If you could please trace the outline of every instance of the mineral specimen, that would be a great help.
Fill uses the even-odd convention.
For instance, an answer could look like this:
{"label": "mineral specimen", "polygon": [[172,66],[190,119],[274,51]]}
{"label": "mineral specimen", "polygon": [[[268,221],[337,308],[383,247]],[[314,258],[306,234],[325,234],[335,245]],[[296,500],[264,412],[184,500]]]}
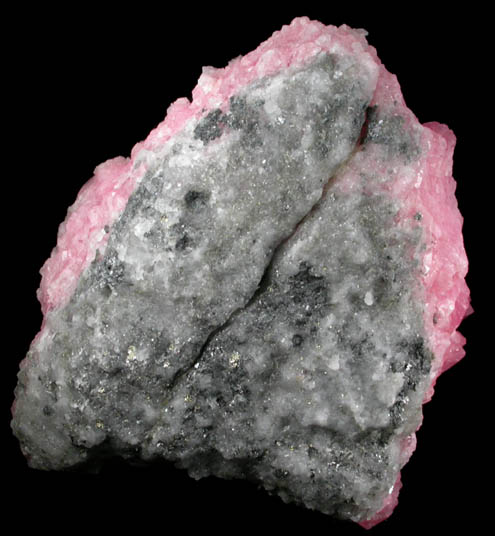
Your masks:
{"label": "mineral specimen", "polygon": [[405,105],[396,78],[385,69],[359,29],[337,28],[299,17],[253,52],[221,69],[205,68],[191,101],[180,99],[171,106],[165,120],[133,151],[131,159],[117,158],[100,165],[78,196],[61,227],[56,248],[44,266],[39,296],[45,320],[21,367],[11,424],[31,467],[45,470],[87,467],[110,457],[170,460],[197,478],[210,475],[253,479],[283,498],[369,527],[389,516],[397,502],[401,469],[413,451],[423,403],[431,397],[436,377],[463,356],[463,337],[455,330],[469,308],[469,292],[464,282],[467,266],[451,171],[455,138],[448,128],[433,122],[422,127]]}

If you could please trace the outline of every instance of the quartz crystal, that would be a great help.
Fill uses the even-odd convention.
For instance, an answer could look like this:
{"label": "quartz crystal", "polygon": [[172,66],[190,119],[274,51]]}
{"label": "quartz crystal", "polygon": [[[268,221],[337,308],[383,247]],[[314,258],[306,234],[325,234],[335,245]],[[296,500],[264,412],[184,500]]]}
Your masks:
{"label": "quartz crystal", "polygon": [[39,296],[45,319],[21,367],[13,411],[12,427],[31,468],[50,470],[95,467],[109,457],[146,460],[167,459],[197,479],[208,475],[251,479],[280,498],[370,527],[389,516],[397,502],[401,469],[415,449],[415,433],[421,423],[423,403],[431,398],[436,377],[463,356],[463,337],[455,330],[469,309],[469,292],[464,281],[467,267],[451,170],[455,135],[437,122],[421,125],[406,107],[396,78],[384,68],[362,30],[329,26],[299,17],[250,53],[222,69],[204,68],[191,102],[183,98],[172,104],[164,121],[126,158],[116,158],[101,164],[79,194],[59,232],[57,245],[43,268]]}

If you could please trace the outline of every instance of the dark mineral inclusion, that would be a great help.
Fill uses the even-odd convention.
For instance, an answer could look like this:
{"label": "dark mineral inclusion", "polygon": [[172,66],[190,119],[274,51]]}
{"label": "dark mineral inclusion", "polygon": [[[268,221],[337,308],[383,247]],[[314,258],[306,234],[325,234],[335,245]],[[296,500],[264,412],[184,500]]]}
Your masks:
{"label": "dark mineral inclusion", "polygon": [[[285,499],[344,518],[363,520],[377,512],[396,481],[400,463],[399,440],[417,429],[432,356],[425,346],[421,312],[411,293],[418,267],[404,252],[419,247],[420,235],[397,230],[393,223],[397,209],[392,199],[369,191],[374,175],[366,175],[366,147],[373,144],[399,166],[418,159],[419,149],[398,118],[381,115],[380,107],[369,108],[374,89],[350,58],[343,69],[340,57],[323,53],[304,66],[258,81],[231,98],[227,111],[214,110],[176,136],[172,145],[145,175],[110,234],[106,252],[84,272],[68,304],[46,316],[47,339],[33,344],[19,376],[13,429],[32,468],[65,469],[96,463],[106,456],[170,460],[196,477],[213,475],[253,479]],[[357,151],[362,161],[362,188],[340,189],[338,177]]]}

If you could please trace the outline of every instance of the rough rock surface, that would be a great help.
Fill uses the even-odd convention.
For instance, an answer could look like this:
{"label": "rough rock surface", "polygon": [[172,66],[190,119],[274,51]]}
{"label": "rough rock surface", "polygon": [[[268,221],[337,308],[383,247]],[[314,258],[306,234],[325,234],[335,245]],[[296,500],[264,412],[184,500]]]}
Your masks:
{"label": "rough rock surface", "polygon": [[111,456],[149,460],[164,458],[186,468],[193,477],[211,475],[252,479],[289,501],[370,526],[389,516],[397,501],[401,468],[413,452],[423,402],[431,397],[436,376],[463,356],[463,338],[455,330],[470,306],[464,278],[467,268],[451,170],[454,136],[446,127],[436,124],[421,126],[404,104],[397,81],[383,67],[361,31],[327,26],[301,18],[223,70],[205,69],[190,103],[183,98],[172,106],[164,122],[134,149],[131,160],[119,158],[101,165],[79,195],[59,233],[58,244],[44,268],[39,295],[45,315],[43,325],[20,369],[12,426],[30,465],[41,470],[92,466]]}

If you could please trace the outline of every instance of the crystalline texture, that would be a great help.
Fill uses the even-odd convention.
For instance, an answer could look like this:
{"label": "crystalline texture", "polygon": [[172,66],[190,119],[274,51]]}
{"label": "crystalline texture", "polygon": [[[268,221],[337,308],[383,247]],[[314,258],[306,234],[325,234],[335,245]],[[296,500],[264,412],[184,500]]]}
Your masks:
{"label": "crystalline texture", "polygon": [[296,19],[253,52],[232,62],[223,70],[205,69],[191,103],[183,98],[172,106],[164,122],[134,149],[131,160],[117,159],[103,164],[80,193],[60,231],[57,247],[44,267],[39,297],[45,314],[43,325],[21,367],[13,412],[13,429],[32,468],[63,469],[96,463],[109,456],[169,459],[196,477],[210,475],[254,479],[283,498],[370,527],[391,514],[400,488],[400,470],[413,451],[423,403],[431,397],[436,376],[463,356],[463,338],[455,330],[470,305],[464,278],[467,268],[451,170],[454,137],[446,127],[436,124],[421,126],[405,106],[395,77],[386,71],[360,31],[325,26],[304,18]]}

